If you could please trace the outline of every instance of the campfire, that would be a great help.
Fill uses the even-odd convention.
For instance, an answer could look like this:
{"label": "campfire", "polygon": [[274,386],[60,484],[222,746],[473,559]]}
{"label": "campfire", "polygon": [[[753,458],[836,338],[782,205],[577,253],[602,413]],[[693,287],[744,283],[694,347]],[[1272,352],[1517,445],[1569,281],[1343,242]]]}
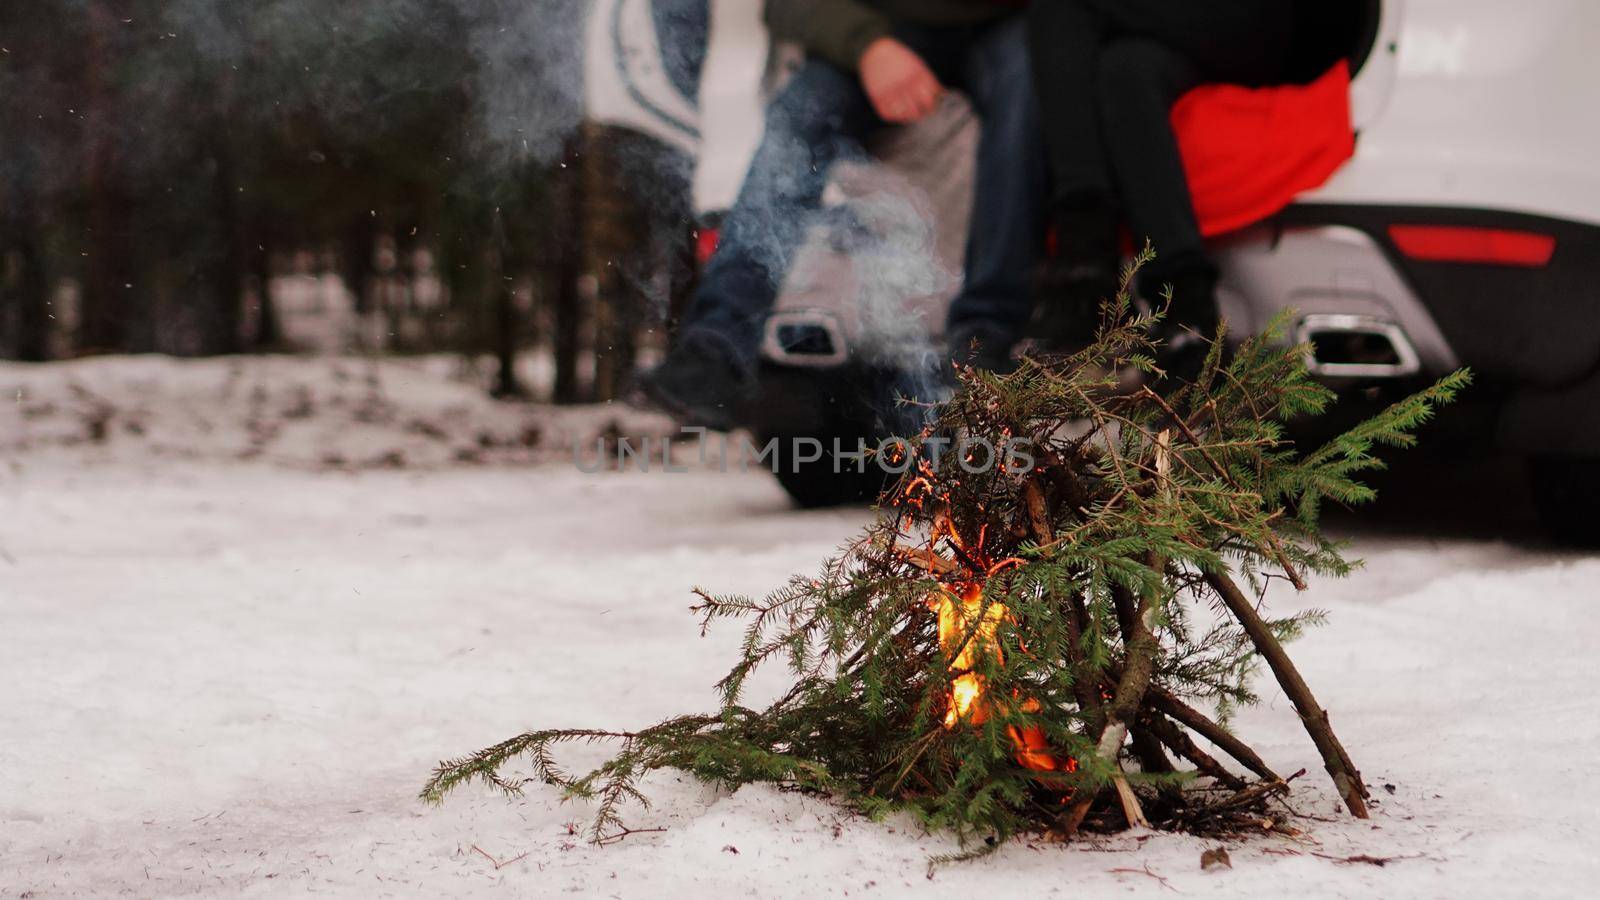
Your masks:
{"label": "campfire", "polygon": [[[827,794],[874,814],[909,809],[932,827],[952,829],[978,854],[1023,831],[1068,839],[1085,830],[1151,827],[1209,834],[1294,833],[1292,810],[1269,807],[1297,775],[1280,776],[1249,745],[1194,703],[1236,707],[1255,702],[1252,673],[1268,674],[1283,689],[1349,814],[1365,818],[1369,792],[1318,701],[1283,647],[1315,614],[1270,619],[1261,611],[1266,575],[1301,588],[1306,572],[1341,572],[1348,565],[1316,529],[1316,505],[1328,496],[1348,503],[1371,493],[1351,475],[1377,466],[1374,443],[1398,443],[1467,382],[1460,374],[1395,406],[1321,449],[1304,452],[1278,437],[1287,415],[1317,411],[1331,399],[1304,371],[1303,348],[1280,349],[1268,336],[1242,345],[1225,370],[1215,355],[1197,383],[1166,394],[1125,386],[1117,372],[1150,361],[1146,327],[1123,300],[1094,346],[1058,367],[1029,362],[1005,378],[969,373],[940,414],[939,435],[977,435],[999,446],[1016,434],[1033,443],[1034,466],[936,471],[923,463],[882,499],[885,514],[815,577],[798,576],[763,599],[698,591],[702,628],[735,617],[748,623],[738,660],[717,685],[721,706],[635,730],[551,729],[530,731],[437,767],[422,795],[435,802],[461,783],[480,782],[514,793],[535,780],[596,803],[592,837],[603,844],[629,834],[620,810],[643,801],[640,778],[669,767],[727,787],[760,782]],[[767,664],[787,664],[793,687],[765,706],[747,706],[744,689],[751,674]],[[571,774],[554,760],[558,744],[615,743],[615,756],[587,773]],[[527,762],[530,778],[502,771],[514,758]],[[1189,609],[1214,610],[1214,621],[1190,621]]]}

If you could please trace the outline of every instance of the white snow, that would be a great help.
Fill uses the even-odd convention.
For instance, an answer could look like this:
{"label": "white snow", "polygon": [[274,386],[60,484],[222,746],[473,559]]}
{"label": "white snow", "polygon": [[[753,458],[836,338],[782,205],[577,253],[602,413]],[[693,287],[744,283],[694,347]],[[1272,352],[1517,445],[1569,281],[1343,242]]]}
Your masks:
{"label": "white snow", "polygon": [[[952,845],[903,821],[871,823],[822,801],[761,787],[723,794],[667,773],[652,779],[655,808],[629,816],[645,832],[600,849],[567,832],[589,814],[537,786],[517,802],[466,790],[434,810],[414,798],[433,762],[539,726],[632,727],[715,704],[710,685],[732,659],[737,627],[701,638],[688,608],[692,585],[760,593],[815,565],[866,521],[866,511],[795,512],[763,474],[578,473],[559,439],[590,436],[616,417],[632,432],[663,427],[649,417],[492,404],[436,361],[110,359],[0,370],[0,896],[336,893],[343,896],[807,897],[1200,895],[1505,897],[1591,895],[1600,877],[1600,791],[1591,769],[1600,747],[1600,701],[1595,697],[1600,559],[1480,539],[1356,531],[1350,536],[1368,568],[1350,579],[1272,595],[1274,610],[1323,606],[1333,619],[1293,649],[1380,802],[1369,823],[1343,817],[1288,702],[1274,692],[1236,724],[1281,771],[1307,768],[1291,796],[1306,836],[1229,842],[1233,868],[1201,872],[1202,840],[1153,832],[1068,845],[1016,842],[989,858],[925,875],[925,860]],[[376,371],[388,413],[362,414],[366,371]],[[457,462],[455,450],[480,444],[474,432],[489,432],[488,451]],[[1384,867],[1338,861],[1357,854],[1397,858]],[[533,448],[515,438],[530,424],[542,431]],[[313,411],[285,419],[304,393]],[[265,391],[251,432],[250,394]]]}

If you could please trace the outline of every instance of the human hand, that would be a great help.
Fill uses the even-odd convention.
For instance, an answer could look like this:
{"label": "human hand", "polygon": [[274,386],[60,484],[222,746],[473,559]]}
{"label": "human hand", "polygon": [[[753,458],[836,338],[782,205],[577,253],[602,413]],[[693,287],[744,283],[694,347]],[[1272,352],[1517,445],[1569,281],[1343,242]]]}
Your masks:
{"label": "human hand", "polygon": [[859,63],[860,80],[877,114],[887,122],[902,124],[919,121],[933,111],[944,91],[944,87],[922,59],[904,44],[892,38],[884,37],[873,41],[862,54]]}

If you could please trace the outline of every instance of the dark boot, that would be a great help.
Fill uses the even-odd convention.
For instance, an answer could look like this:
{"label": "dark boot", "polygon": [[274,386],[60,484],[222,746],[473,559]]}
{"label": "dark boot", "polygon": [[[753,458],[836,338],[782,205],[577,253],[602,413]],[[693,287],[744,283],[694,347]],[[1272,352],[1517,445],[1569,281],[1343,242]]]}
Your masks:
{"label": "dark boot", "polygon": [[1199,375],[1217,332],[1220,320],[1216,295],[1217,273],[1208,265],[1180,269],[1171,275],[1169,281],[1145,292],[1152,302],[1158,302],[1165,285],[1170,284],[1172,296],[1166,317],[1152,329],[1151,337],[1158,342],[1157,363],[1166,371],[1168,379],[1191,384]]}
{"label": "dark boot", "polygon": [[1107,198],[1087,198],[1078,203],[1058,207],[1052,216],[1058,252],[1042,266],[1038,282],[1034,317],[1029,332],[1047,352],[1073,352],[1091,342],[1098,327],[1101,304],[1114,297],[1119,286],[1118,220],[1113,204]]}
{"label": "dark boot", "polygon": [[953,376],[953,366],[970,367],[1007,375],[1018,367],[1012,356],[1014,341],[997,329],[976,324],[953,331],[948,337],[948,363],[944,375]]}
{"label": "dark boot", "polygon": [[726,431],[736,425],[744,410],[754,398],[756,383],[753,373],[739,363],[731,352],[717,340],[694,335],[688,335],[673,346],[662,363],[638,377],[637,386],[649,404],[667,413],[686,425]]}

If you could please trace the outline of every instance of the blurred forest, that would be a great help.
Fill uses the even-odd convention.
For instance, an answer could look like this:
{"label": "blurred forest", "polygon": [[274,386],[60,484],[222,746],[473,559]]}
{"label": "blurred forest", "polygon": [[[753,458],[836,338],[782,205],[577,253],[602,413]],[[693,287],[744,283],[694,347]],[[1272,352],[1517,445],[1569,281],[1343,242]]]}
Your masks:
{"label": "blurred forest", "polygon": [[582,0],[29,0],[0,4],[0,356],[31,361],[119,351],[198,355],[261,351],[456,352],[499,359],[496,394],[525,396],[513,362],[518,351],[537,347],[554,362],[549,399],[567,402],[614,397],[641,350],[652,346],[692,271],[687,159],[644,136],[582,124]]}

